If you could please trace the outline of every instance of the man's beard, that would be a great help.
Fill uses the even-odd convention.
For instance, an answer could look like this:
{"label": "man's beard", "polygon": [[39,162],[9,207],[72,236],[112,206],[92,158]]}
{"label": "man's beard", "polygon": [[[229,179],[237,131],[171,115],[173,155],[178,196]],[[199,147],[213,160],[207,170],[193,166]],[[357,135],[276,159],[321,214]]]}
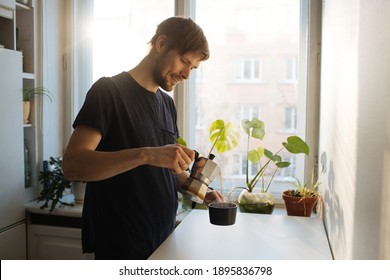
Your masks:
{"label": "man's beard", "polygon": [[152,73],[153,75],[153,79],[156,84],[164,90],[169,92],[173,90],[174,86],[170,86],[164,78],[162,74],[163,71],[162,70],[164,67],[165,63],[164,58],[160,58],[155,65],[155,66]]}
{"label": "man's beard", "polygon": [[166,91],[170,91],[173,89],[169,89],[169,88],[166,81],[165,80],[162,75],[159,67],[155,67],[153,70],[153,79],[156,84],[160,87]]}

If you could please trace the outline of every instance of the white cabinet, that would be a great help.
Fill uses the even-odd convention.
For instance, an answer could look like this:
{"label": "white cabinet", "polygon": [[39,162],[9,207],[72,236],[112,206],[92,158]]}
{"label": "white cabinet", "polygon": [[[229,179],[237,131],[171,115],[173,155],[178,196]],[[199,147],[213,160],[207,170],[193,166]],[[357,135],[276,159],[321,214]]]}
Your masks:
{"label": "white cabinet", "polygon": [[[37,68],[36,61],[37,47],[36,35],[37,20],[35,8],[35,0],[22,1],[6,0],[0,0],[0,50],[5,51],[18,52],[22,58],[11,67],[17,67],[23,70],[17,77],[20,84],[17,89],[20,101],[22,97],[23,88],[33,88],[41,85],[37,82]],[[29,174],[28,178],[32,180],[25,180],[32,183],[25,184],[25,201],[31,201],[37,197],[39,188],[38,175],[40,168],[39,162],[40,158],[39,153],[41,146],[38,144],[42,141],[42,137],[39,132],[38,123],[38,117],[41,105],[39,96],[33,100],[31,105],[30,122],[27,124],[23,124],[23,117],[14,129],[22,128],[22,144],[21,148],[22,152],[22,166],[19,167],[23,169],[23,160],[26,146],[29,157]],[[5,70],[1,78],[6,79],[15,79],[16,75],[7,69],[4,64],[0,64]],[[4,106],[14,106],[13,110],[18,111],[18,115],[23,113],[23,105],[19,101],[18,104],[8,104]],[[5,89],[1,88],[1,93],[5,93]]]}
{"label": "white cabinet", "polygon": [[26,223],[22,223],[7,230],[0,232],[0,260],[26,260]]}
{"label": "white cabinet", "polygon": [[[0,129],[1,133],[0,142],[0,240],[0,255],[1,259],[12,259],[25,258],[25,238],[25,230],[20,230],[22,226],[25,229],[24,183],[23,164],[23,135],[21,106],[22,104],[21,90],[22,84],[21,77],[22,73],[21,66],[21,56],[20,52],[7,49],[0,49]],[[24,244],[24,254],[19,252],[22,245]]]}
{"label": "white cabinet", "polygon": [[81,229],[75,228],[60,227],[30,224],[28,226],[28,259],[37,260],[81,260],[94,259],[93,254],[83,254],[81,246]]}

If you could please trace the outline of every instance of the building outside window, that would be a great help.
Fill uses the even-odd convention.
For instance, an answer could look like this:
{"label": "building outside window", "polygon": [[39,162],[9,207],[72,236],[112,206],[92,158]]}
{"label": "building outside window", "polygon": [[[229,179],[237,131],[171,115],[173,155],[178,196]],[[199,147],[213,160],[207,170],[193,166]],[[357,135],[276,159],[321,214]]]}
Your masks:
{"label": "building outside window", "polygon": [[[195,94],[193,101],[198,107],[200,103],[203,110],[203,128],[195,132],[195,148],[200,151],[207,151],[211,144],[208,140],[208,127],[216,119],[231,121],[239,125],[242,119],[260,118],[265,124],[266,135],[263,141],[256,139],[250,139],[250,150],[262,146],[274,152],[278,151],[288,136],[297,133],[297,118],[300,113],[303,117],[305,112],[296,112],[293,108],[297,108],[300,96],[298,90],[298,60],[300,41],[299,24],[300,0],[277,1],[271,0],[248,1],[220,0],[213,1],[203,0],[196,0],[196,20],[203,29],[209,40],[211,55],[209,60],[201,64],[202,76],[191,89],[190,96]],[[240,144],[236,149],[217,156],[215,160],[220,166],[222,171],[223,191],[226,195],[233,187],[245,187],[246,157],[247,135],[242,131]],[[291,174],[298,169],[292,165],[288,170],[279,171],[274,180],[269,190],[279,197],[282,190],[286,189],[286,184],[293,181],[293,177],[301,174]],[[295,166],[295,156],[282,152],[282,158],[287,157]],[[249,162],[249,173],[252,177],[258,169]],[[219,182],[214,182],[214,188],[219,189]],[[232,68],[225,66],[231,64]]]}
{"label": "building outside window", "polygon": [[255,58],[251,58],[249,59],[239,59],[235,60],[233,68],[234,74],[234,82],[239,83],[252,83],[261,82],[262,80],[262,66],[261,59]]}
{"label": "building outside window", "polygon": [[297,58],[295,57],[289,57],[285,59],[285,64],[284,79],[282,79],[286,82],[289,82],[296,83],[298,78],[298,65]]}
{"label": "building outside window", "polygon": [[295,132],[297,128],[297,111],[295,106],[289,106],[285,108],[285,116],[284,129],[286,130]]}

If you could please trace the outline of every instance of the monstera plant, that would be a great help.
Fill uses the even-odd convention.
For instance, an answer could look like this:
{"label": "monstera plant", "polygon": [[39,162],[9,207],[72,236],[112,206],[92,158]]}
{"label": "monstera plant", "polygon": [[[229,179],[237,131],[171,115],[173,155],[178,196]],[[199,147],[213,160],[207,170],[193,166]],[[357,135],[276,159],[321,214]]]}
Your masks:
{"label": "monstera plant", "polygon": [[[268,190],[276,174],[279,169],[288,167],[291,163],[288,161],[284,161],[280,153],[285,150],[292,154],[309,154],[309,148],[305,141],[297,136],[291,136],[286,139],[286,141],[281,143],[281,148],[275,152],[272,151],[260,145],[257,149],[249,150],[250,140],[255,139],[263,140],[265,136],[265,127],[264,122],[254,117],[252,120],[244,119],[241,124],[242,128],[247,135],[247,149],[246,172],[246,187],[238,187],[243,189],[238,199],[238,202],[241,212],[272,214],[275,205],[273,196]],[[256,174],[252,177],[249,176],[249,162],[258,167]],[[261,186],[259,191],[255,192],[255,187],[260,180]],[[267,174],[271,178],[265,178]]]}

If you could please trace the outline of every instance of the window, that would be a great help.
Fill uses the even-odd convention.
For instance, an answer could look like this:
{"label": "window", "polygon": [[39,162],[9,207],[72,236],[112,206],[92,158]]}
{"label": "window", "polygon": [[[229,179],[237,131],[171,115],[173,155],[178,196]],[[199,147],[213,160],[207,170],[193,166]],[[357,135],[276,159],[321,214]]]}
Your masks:
{"label": "window", "polygon": [[250,7],[242,9],[238,7],[234,11],[234,17],[233,32],[250,34],[248,33],[260,33],[269,31],[267,24],[268,20],[268,12],[260,7]]}
{"label": "window", "polygon": [[93,55],[93,82],[103,76],[110,76],[115,75],[123,71],[127,71],[134,67],[145,56],[149,49],[148,43],[154,34],[157,26],[164,19],[174,15],[174,0],[157,0],[139,1],[117,0],[105,1],[107,0],[94,0]]}
{"label": "window", "polygon": [[234,64],[234,81],[239,83],[240,82],[249,82],[247,83],[254,82],[261,82],[262,74],[262,64],[260,59],[237,59]]}
{"label": "window", "polygon": [[[192,134],[195,150],[207,152],[211,145],[207,137],[209,126],[215,119],[221,119],[239,124],[242,119],[246,118],[250,119],[255,116],[264,121],[266,133],[264,141],[250,140],[250,150],[262,146],[274,152],[278,151],[287,137],[291,135],[298,135],[305,139],[304,131],[306,115],[305,110],[301,105],[305,103],[306,94],[304,84],[300,86],[298,81],[305,81],[305,72],[300,78],[298,70],[301,64],[306,66],[305,55],[298,53],[302,50],[306,51],[306,44],[300,31],[305,29],[300,27],[305,21],[305,14],[300,15],[300,11],[304,11],[300,5],[308,5],[306,1],[293,0],[283,1],[273,0],[243,1],[219,1],[197,0],[195,7],[196,21],[203,29],[209,41],[211,55],[209,60],[201,64],[202,79],[198,79],[196,84],[190,84],[189,102],[195,103],[196,108],[202,108],[202,127],[197,126],[196,133]],[[226,195],[234,187],[245,187],[246,157],[246,150],[247,135],[242,131],[240,144],[235,150],[216,156],[215,161],[221,166],[223,191]],[[292,162],[289,167],[278,171],[269,190],[279,199],[282,191],[293,181],[293,177],[303,178],[304,156],[281,153],[283,159]],[[254,175],[257,169],[250,163],[249,174]],[[213,182],[214,186],[217,190],[220,182]],[[193,113],[189,112],[191,120]],[[225,67],[230,64],[231,68]]]}
{"label": "window", "polygon": [[[191,16],[203,29],[208,39],[212,56],[196,70],[192,71],[190,80],[176,87],[174,95],[178,113],[178,125],[182,135],[190,146],[202,153],[207,153],[211,146],[209,139],[209,125],[216,119],[231,121],[239,125],[242,119],[257,117],[265,122],[266,136],[263,142],[250,140],[251,150],[261,145],[275,152],[289,135],[295,134],[305,138],[307,122],[312,118],[306,115],[306,86],[313,82],[307,81],[307,71],[315,66],[308,66],[308,52],[318,51],[308,47],[310,36],[304,32],[318,33],[318,29],[308,28],[308,16],[311,12],[309,3],[314,1],[286,0],[216,0],[212,1],[206,0],[157,0],[139,1],[111,0],[108,6],[106,0],[95,0],[94,16],[95,20],[93,54],[93,76],[95,80],[101,76],[113,75],[131,69],[141,60],[148,50],[148,42],[154,34],[157,24],[166,18],[174,15],[174,9],[181,15]],[[217,156],[215,160],[221,167],[223,192],[228,193],[233,187],[245,185],[246,151],[246,134],[242,133],[239,145],[235,150]],[[283,159],[291,161],[290,168],[281,169],[269,190],[278,198],[286,184],[293,181],[293,176],[303,179],[305,158],[282,154]],[[217,178],[211,185],[218,190],[220,182]],[[252,174],[256,171],[250,162],[249,170]],[[316,47],[320,43],[312,41]],[[315,1],[319,6],[322,1]],[[316,24],[321,24],[318,18]]]}
{"label": "window", "polygon": [[278,177],[275,179],[285,179],[291,181],[295,175],[296,173],[296,157],[294,156],[286,156],[284,159],[285,161],[290,162],[290,166],[287,167],[279,170]]}
{"label": "window", "polygon": [[285,123],[284,121],[285,127],[283,127],[287,130],[289,130],[295,132],[297,127],[297,116],[296,107],[294,107],[290,106],[285,108]]}
{"label": "window", "polygon": [[297,82],[298,76],[298,66],[297,59],[296,57],[292,57],[290,58],[286,58],[285,61],[284,81],[286,82],[290,82],[294,83]]}
{"label": "window", "polygon": [[254,118],[259,118],[260,120],[260,110],[259,106],[255,105],[245,105],[241,104],[234,107],[234,123],[239,124],[241,123],[241,120],[246,119],[251,120]]}

